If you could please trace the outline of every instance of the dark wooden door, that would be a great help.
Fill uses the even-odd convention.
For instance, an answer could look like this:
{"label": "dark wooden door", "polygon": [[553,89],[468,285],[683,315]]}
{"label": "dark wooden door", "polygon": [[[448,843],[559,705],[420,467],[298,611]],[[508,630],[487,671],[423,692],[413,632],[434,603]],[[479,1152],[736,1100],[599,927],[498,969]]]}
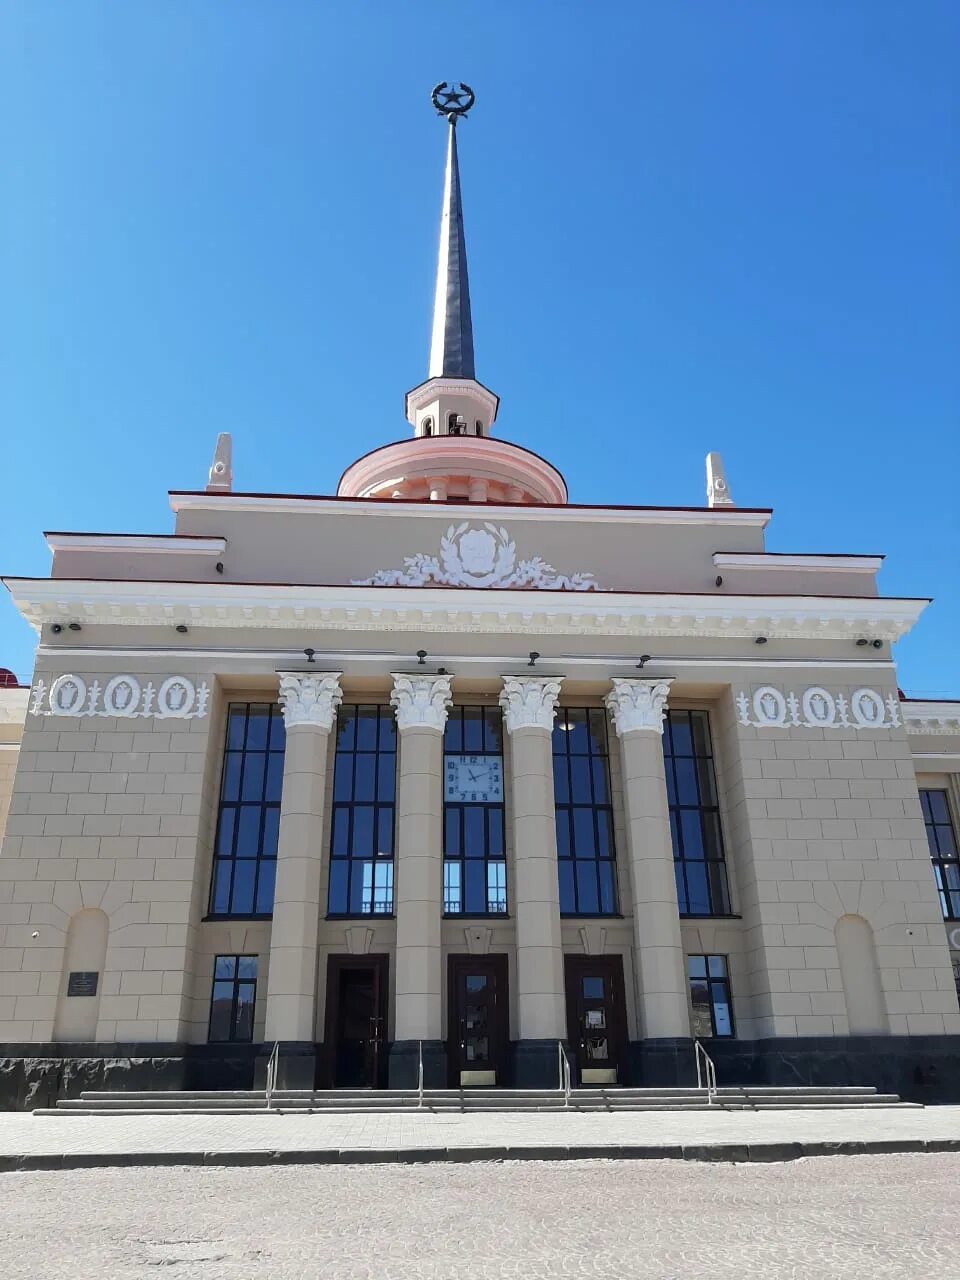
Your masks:
{"label": "dark wooden door", "polygon": [[330,1083],[337,1088],[381,1088],[385,1067],[387,976],[387,956],[330,956],[328,962],[326,1023],[327,1060]]}
{"label": "dark wooden door", "polygon": [[620,956],[567,956],[565,962],[568,1039],[574,1056],[580,1085],[614,1085],[623,1082],[624,1058],[627,1040],[625,1000],[622,960]]}
{"label": "dark wooden door", "polygon": [[451,1087],[489,1087],[503,1083],[509,1031],[508,976],[507,956],[503,955],[471,956],[453,955],[449,957],[448,982],[448,1058]]}

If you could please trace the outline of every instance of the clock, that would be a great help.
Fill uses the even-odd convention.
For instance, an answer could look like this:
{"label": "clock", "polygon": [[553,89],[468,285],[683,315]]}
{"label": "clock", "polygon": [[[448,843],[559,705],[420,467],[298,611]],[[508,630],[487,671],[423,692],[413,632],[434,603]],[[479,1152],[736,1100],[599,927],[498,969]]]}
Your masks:
{"label": "clock", "polygon": [[502,760],[496,755],[449,755],[445,757],[444,797],[447,802],[464,803],[501,803],[503,798]]}

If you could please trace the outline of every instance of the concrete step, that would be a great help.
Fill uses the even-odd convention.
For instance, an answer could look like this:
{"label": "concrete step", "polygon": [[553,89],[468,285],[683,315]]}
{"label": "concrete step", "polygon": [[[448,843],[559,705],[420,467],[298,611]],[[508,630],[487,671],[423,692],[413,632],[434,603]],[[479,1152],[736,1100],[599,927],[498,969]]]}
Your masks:
{"label": "concrete step", "polygon": [[[574,1089],[568,1105],[558,1090],[479,1089],[475,1090],[427,1090],[423,1097],[423,1110],[434,1113],[535,1112],[585,1112],[693,1110],[765,1110],[911,1107],[918,1104],[903,1103],[895,1094],[879,1094],[873,1086],[722,1086],[709,1102],[705,1091],[687,1087]],[[85,1091],[79,1098],[59,1100],[56,1109],[37,1109],[36,1115],[257,1114],[267,1109],[263,1090],[212,1091]],[[282,1090],[272,1094],[272,1109],[284,1113],[382,1114],[415,1112],[420,1109],[419,1095],[413,1090]]]}

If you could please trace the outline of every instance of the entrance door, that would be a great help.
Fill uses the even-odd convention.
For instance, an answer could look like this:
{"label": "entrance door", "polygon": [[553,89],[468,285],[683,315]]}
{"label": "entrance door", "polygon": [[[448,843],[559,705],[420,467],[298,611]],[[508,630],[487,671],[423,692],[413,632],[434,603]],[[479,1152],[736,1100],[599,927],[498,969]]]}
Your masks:
{"label": "entrance door", "polygon": [[387,956],[331,956],[328,960],[326,1023],[325,1035],[327,1050],[328,1074],[335,1088],[380,1088],[384,1071],[387,985]]}
{"label": "entrance door", "polygon": [[449,956],[448,985],[448,1057],[451,1086],[457,1088],[494,1086],[503,1082],[508,1033],[507,957],[503,955],[465,956]]}
{"label": "entrance door", "polygon": [[613,1085],[623,1081],[623,1055],[627,1040],[622,959],[618,956],[595,957],[566,955],[565,964],[568,1038],[574,1054],[581,1085]]}

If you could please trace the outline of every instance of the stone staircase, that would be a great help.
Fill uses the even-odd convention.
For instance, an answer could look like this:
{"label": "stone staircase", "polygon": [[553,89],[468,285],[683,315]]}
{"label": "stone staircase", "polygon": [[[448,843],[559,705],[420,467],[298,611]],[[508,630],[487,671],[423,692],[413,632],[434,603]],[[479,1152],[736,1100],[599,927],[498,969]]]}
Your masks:
{"label": "stone staircase", "polygon": [[[897,1094],[880,1094],[872,1087],[730,1086],[717,1088],[711,1103],[705,1089],[672,1087],[656,1088],[573,1088],[568,1105],[561,1090],[479,1089],[427,1089],[422,1096],[422,1110],[428,1113],[673,1111],[682,1110],[775,1110],[859,1108],[906,1108],[920,1105],[901,1101]],[[79,1098],[59,1100],[55,1109],[35,1109],[33,1115],[52,1116],[88,1115],[209,1114],[253,1114],[268,1111],[265,1091],[210,1091],[83,1092]],[[416,1090],[275,1090],[270,1101],[274,1113],[381,1114],[419,1112],[421,1100]]]}

